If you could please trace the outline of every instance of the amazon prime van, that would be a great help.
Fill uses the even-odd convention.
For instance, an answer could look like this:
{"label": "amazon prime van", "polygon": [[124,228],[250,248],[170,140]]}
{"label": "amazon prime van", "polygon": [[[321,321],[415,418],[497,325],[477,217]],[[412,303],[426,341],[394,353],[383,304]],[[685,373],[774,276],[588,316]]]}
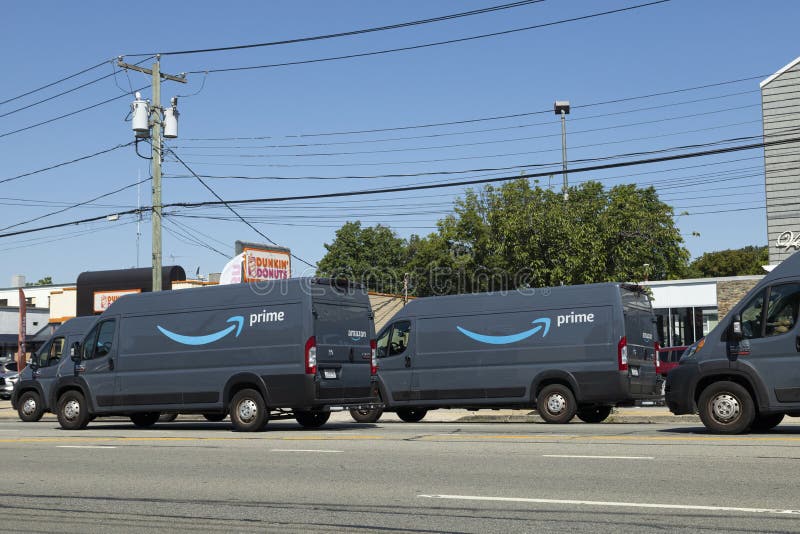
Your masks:
{"label": "amazon prime van", "polygon": [[[405,421],[420,421],[431,408],[536,408],[545,422],[566,423],[576,415],[586,422],[600,422],[608,416],[612,406],[633,403],[638,400],[659,398],[661,390],[660,379],[656,372],[655,324],[649,298],[640,287],[615,283],[511,291],[505,294],[491,293],[422,298],[412,301],[392,318],[379,334],[377,342],[378,374],[381,398],[387,410],[394,411]],[[381,411],[350,410],[355,420],[365,422],[377,420]]]}
{"label": "amazon prime van", "polygon": [[59,327],[50,338],[37,352],[29,364],[20,374],[20,380],[14,391],[11,401],[13,408],[17,410],[20,420],[27,422],[39,421],[46,411],[54,411],[54,406],[49,403],[53,386],[61,377],[74,375],[74,364],[69,356],[70,348],[73,344],[82,340],[96,321],[96,317],[91,316],[70,319]]}
{"label": "amazon prime van", "polygon": [[702,339],[687,349],[677,367],[668,373],[665,392],[667,406],[675,414],[686,414],[698,412],[704,425],[714,433],[735,434],[749,431],[766,431],[780,424],[785,415],[800,417],[800,327],[797,322],[800,311],[800,253],[794,253],[768,274]]}
{"label": "amazon prime van", "polygon": [[303,427],[319,427],[328,420],[331,410],[370,407],[375,400],[374,329],[368,296],[364,289],[341,281],[304,278],[253,284],[238,284],[158,292],[123,296],[97,318],[97,323],[74,350],[74,373],[58,378],[48,400],[53,406],[63,429],[83,429],[94,416],[118,414],[129,416],[135,425],[145,427],[156,423],[161,412],[205,414],[212,418],[229,413],[235,430],[258,431],[271,419],[295,418]]}

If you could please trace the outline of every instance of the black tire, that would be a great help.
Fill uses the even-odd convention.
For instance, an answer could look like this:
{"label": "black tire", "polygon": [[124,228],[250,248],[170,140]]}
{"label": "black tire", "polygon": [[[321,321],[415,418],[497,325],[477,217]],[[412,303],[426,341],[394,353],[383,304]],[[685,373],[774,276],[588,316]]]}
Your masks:
{"label": "black tire", "polygon": [[325,424],[330,418],[330,412],[310,411],[295,412],[295,418],[298,423],[305,428],[318,428]]}
{"label": "black tire", "polygon": [[711,432],[721,434],[739,434],[748,431],[755,418],[755,410],[754,403],[750,394],[744,387],[736,383],[727,381],[719,381],[711,384],[702,391],[698,401],[698,408],[700,417],[703,423]]}
{"label": "black tire", "polygon": [[165,423],[172,422],[176,420],[179,414],[175,413],[162,413],[159,418],[158,421],[160,423]]}
{"label": "black tire", "polygon": [[577,405],[574,395],[568,386],[560,384],[551,384],[543,388],[537,397],[537,410],[540,416],[546,423],[561,424],[567,423],[572,420],[577,411]]}
{"label": "black tire", "polygon": [[612,410],[611,406],[591,406],[587,407],[583,407],[578,409],[576,414],[578,418],[586,423],[600,423],[608,418]]}
{"label": "black tire", "polygon": [[223,413],[204,413],[203,416],[207,421],[214,422],[219,422],[224,420],[228,415],[229,414]]}
{"label": "black tire", "polygon": [[40,395],[35,391],[27,391],[21,394],[17,402],[18,406],[18,414],[20,419],[24,422],[35,422],[40,420],[45,412],[42,404]]}
{"label": "black tire", "polygon": [[250,432],[257,431],[266,425],[268,418],[267,408],[263,398],[259,392],[253,389],[247,389],[239,390],[234,396],[230,405],[230,417],[235,431],[244,432]]}
{"label": "black tire", "polygon": [[784,418],[784,414],[771,414],[767,415],[756,415],[750,429],[755,432],[765,432],[770,430],[779,425]]}
{"label": "black tire", "polygon": [[350,409],[350,415],[356,422],[361,423],[373,423],[377,422],[380,418],[383,412],[383,408],[379,408],[375,409]]}
{"label": "black tire", "polygon": [[161,415],[160,412],[142,412],[138,413],[130,414],[130,418],[134,425],[141,428],[145,428],[153,426],[157,422],[158,422]]}
{"label": "black tire", "polygon": [[87,427],[90,420],[90,416],[87,403],[82,393],[74,390],[69,390],[62,394],[59,399],[57,405],[57,416],[60,426],[66,430],[81,430]]}
{"label": "black tire", "polygon": [[417,408],[401,408],[396,411],[398,416],[402,421],[411,423],[415,423],[421,421],[426,415],[428,411],[427,409]]}

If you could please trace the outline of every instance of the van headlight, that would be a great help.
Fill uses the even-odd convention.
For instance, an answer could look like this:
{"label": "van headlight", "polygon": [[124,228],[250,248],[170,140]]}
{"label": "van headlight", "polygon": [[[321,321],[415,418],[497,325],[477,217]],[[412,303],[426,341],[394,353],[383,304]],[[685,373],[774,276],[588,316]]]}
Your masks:
{"label": "van headlight", "polygon": [[679,363],[695,359],[696,355],[702,348],[704,346],[705,338],[702,338],[696,342],[689,347],[680,358]]}

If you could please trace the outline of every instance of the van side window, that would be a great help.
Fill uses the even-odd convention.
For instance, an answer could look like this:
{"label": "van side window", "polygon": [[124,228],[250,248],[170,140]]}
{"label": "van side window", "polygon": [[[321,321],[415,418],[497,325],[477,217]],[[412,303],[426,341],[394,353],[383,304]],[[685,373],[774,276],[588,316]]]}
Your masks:
{"label": "van side window", "polygon": [[800,284],[786,284],[772,287],[770,290],[767,308],[767,316],[765,334],[767,336],[774,336],[789,332],[795,325],[798,314],[798,306],[800,303]]}
{"label": "van side window", "polygon": [[742,325],[742,334],[744,338],[751,339],[763,337],[763,315],[765,300],[765,291],[762,291],[753,297],[747,304],[741,313]]}
{"label": "van side window", "polygon": [[389,344],[389,356],[393,356],[401,354],[406,350],[410,340],[410,332],[411,326],[409,321],[399,321],[393,326]]}
{"label": "van side window", "polygon": [[43,367],[48,365],[49,354],[51,350],[52,341],[48,341],[37,353],[38,363],[39,367]]}
{"label": "van side window", "polygon": [[82,359],[86,360],[96,358],[104,357],[111,351],[115,329],[115,320],[109,320],[101,323],[95,326],[90,334],[88,335],[82,348]]}

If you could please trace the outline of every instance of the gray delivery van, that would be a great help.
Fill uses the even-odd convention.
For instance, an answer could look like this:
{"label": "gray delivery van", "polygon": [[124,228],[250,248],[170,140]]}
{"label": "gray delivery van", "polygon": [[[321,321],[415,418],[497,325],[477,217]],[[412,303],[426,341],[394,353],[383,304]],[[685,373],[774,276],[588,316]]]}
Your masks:
{"label": "gray delivery van", "polygon": [[[381,398],[387,411],[395,411],[404,421],[420,421],[431,408],[536,408],[547,422],[566,423],[577,414],[583,421],[600,422],[608,416],[612,406],[633,403],[637,400],[659,398],[661,391],[660,377],[656,372],[655,324],[649,299],[641,287],[616,283],[512,291],[506,294],[490,293],[421,298],[412,301],[393,317],[380,333],[377,342],[378,374]],[[350,410],[354,419],[363,422],[376,421],[381,411]]]}
{"label": "gray delivery van", "polygon": [[20,380],[14,391],[11,401],[13,408],[17,410],[21,421],[32,422],[40,420],[44,413],[48,411],[54,411],[54,406],[48,404],[53,386],[62,376],[74,376],[74,364],[69,355],[70,349],[74,343],[81,341],[96,321],[96,316],[74,318],[59,326],[49,339],[38,351],[20,375]]}
{"label": "gray delivery van", "polygon": [[779,425],[785,415],[800,417],[800,327],[797,320],[800,304],[800,253],[794,253],[768,274],[702,339],[687,349],[676,368],[668,373],[665,391],[667,407],[675,414],[699,413],[703,424],[714,433],[736,434],[751,430],[764,431]]}
{"label": "gray delivery van", "polygon": [[94,416],[118,414],[128,415],[136,426],[150,426],[158,420],[160,413],[229,414],[235,430],[250,431],[260,430],[269,419],[295,418],[303,427],[318,427],[326,422],[332,409],[367,407],[376,401],[373,353],[374,328],[368,296],[364,288],[340,281],[304,278],[253,284],[237,284],[122,296],[101,315],[90,332],[75,349],[73,375],[59,377],[49,399],[64,429],[83,429]]}

